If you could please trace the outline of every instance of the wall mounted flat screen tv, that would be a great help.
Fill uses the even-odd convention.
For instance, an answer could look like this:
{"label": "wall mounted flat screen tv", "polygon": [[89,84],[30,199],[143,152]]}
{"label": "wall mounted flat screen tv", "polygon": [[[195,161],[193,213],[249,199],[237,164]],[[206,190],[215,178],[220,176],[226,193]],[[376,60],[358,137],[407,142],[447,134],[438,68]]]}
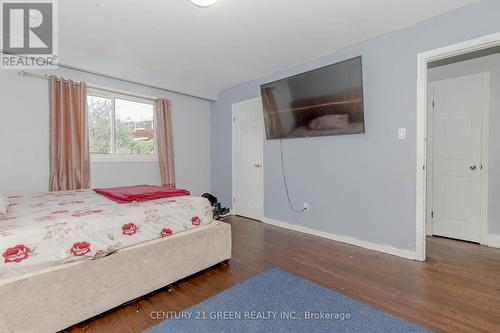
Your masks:
{"label": "wall mounted flat screen tv", "polygon": [[355,134],[365,133],[364,118],[363,93],[362,58],[358,57],[277,81],[261,85],[261,93],[267,139],[295,138],[321,136]]}

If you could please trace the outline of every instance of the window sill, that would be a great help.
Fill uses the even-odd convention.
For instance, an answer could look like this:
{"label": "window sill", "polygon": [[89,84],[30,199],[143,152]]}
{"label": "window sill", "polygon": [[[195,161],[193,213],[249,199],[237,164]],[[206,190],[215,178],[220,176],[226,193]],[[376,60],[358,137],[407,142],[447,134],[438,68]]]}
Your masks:
{"label": "window sill", "polygon": [[146,162],[153,163],[158,163],[159,161],[158,156],[147,156],[125,155],[100,155],[96,154],[90,156],[90,162],[93,163],[142,163]]}

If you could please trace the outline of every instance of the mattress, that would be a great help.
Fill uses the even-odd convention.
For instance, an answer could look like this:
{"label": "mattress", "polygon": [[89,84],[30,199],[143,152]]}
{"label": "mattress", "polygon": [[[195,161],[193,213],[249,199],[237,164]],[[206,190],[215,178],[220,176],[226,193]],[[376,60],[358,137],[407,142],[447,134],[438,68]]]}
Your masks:
{"label": "mattress", "polygon": [[138,203],[118,204],[90,190],[42,193],[24,196],[11,196],[7,218],[0,221],[0,280],[70,262],[96,259],[110,254],[118,250],[163,237],[168,237],[212,222],[212,211],[209,201],[205,198],[185,196]]}

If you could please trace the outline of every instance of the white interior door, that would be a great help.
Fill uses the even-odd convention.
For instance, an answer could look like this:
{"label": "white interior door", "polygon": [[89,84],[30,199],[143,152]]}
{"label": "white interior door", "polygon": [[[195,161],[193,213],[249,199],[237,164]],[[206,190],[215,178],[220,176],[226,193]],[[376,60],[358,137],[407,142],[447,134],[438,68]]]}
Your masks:
{"label": "white interior door", "polygon": [[433,122],[432,145],[432,208],[433,234],[458,239],[476,242],[481,242],[481,176],[483,167],[482,162],[482,124],[483,110],[486,106],[485,95],[485,89],[489,89],[484,75],[472,75],[434,82],[430,85],[431,109]]}
{"label": "white interior door", "polygon": [[260,220],[263,218],[263,144],[264,136],[263,113],[261,99],[257,98],[239,103],[233,105],[233,211],[235,214]]}

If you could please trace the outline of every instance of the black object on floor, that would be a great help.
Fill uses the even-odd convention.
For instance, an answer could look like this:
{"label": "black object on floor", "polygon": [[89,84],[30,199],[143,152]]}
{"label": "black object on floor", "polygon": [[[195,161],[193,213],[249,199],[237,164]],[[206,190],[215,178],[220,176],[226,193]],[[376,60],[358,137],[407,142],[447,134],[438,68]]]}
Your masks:
{"label": "black object on floor", "polygon": [[229,216],[230,212],[229,208],[222,207],[220,203],[217,201],[217,197],[216,197],[209,193],[206,193],[201,196],[209,200],[212,206],[213,212],[213,218],[218,220],[219,218]]}
{"label": "black object on floor", "polygon": [[214,206],[215,203],[217,203],[217,197],[216,197],[209,193],[205,193],[201,196],[209,200],[211,205]]}
{"label": "black object on floor", "polygon": [[231,215],[230,210],[227,208],[222,208],[219,213],[219,217],[226,217],[230,215]]}

